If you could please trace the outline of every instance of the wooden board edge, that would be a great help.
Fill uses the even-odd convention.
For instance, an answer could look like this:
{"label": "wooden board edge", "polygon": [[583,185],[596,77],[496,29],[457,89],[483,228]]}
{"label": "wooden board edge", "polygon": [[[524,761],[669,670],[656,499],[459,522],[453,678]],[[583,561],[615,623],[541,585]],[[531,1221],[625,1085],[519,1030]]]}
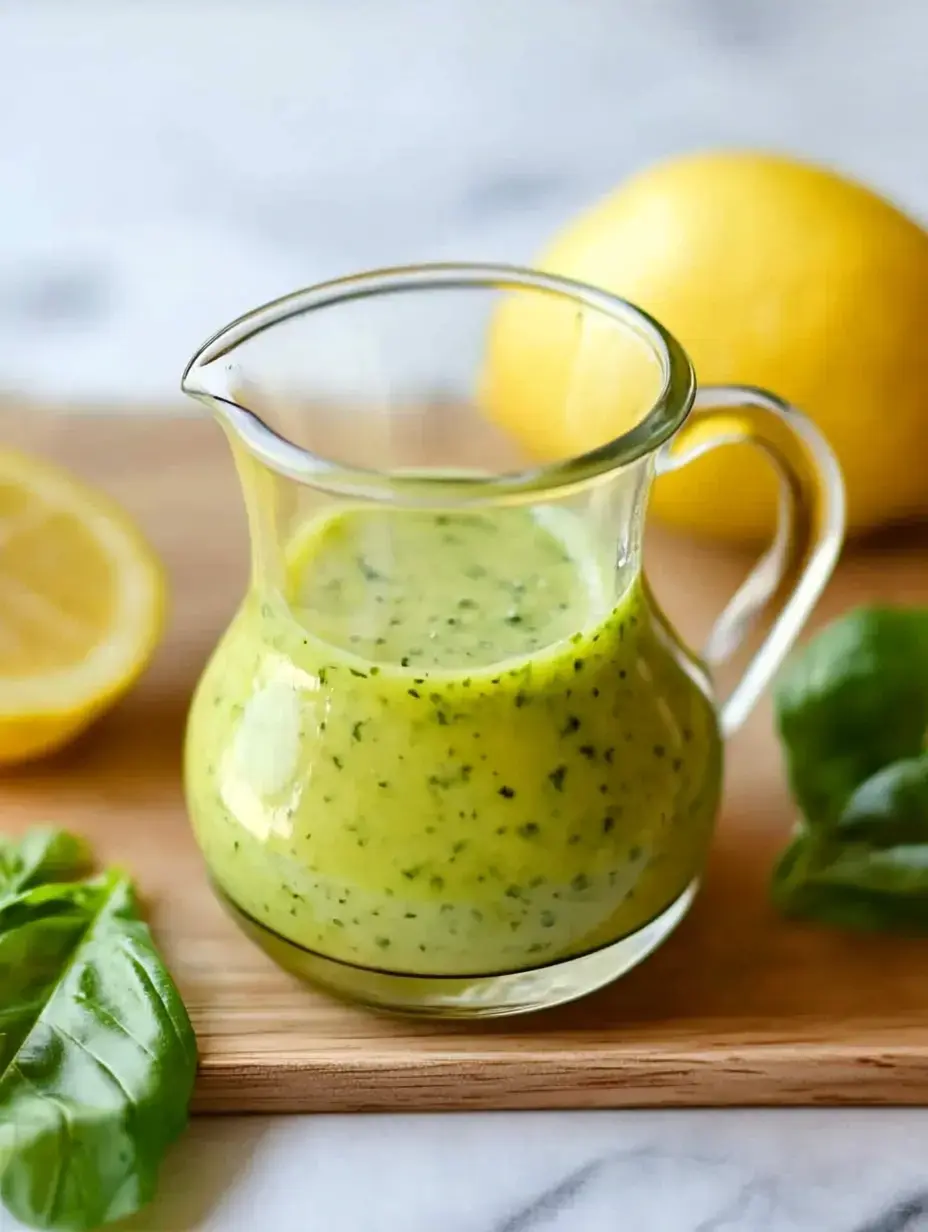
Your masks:
{"label": "wooden board edge", "polygon": [[201,1070],[194,1102],[195,1113],[283,1113],[590,1109],[676,1107],[928,1106],[928,1056],[912,1047],[862,1051],[784,1046],[768,1049],[755,1047],[721,1053],[717,1049],[655,1058],[621,1058],[580,1065],[561,1060],[533,1064],[527,1073],[514,1064],[449,1059],[400,1061],[395,1057],[378,1063],[296,1064],[274,1068],[235,1062]]}

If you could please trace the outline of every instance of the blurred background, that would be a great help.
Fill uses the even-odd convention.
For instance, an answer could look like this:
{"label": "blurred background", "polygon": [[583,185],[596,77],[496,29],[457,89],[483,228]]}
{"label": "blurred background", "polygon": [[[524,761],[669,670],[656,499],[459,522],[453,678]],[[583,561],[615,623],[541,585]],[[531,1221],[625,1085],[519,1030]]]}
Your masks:
{"label": "blurred background", "polygon": [[182,365],[203,336],[258,302],[318,279],[378,264],[441,258],[528,260],[552,230],[635,168],[673,151],[719,144],[768,146],[817,157],[860,176],[923,219],[928,213],[928,161],[926,155],[928,8],[921,0],[369,0],[7,0],[0,4],[0,389],[57,399],[130,399],[181,406],[177,384]]}

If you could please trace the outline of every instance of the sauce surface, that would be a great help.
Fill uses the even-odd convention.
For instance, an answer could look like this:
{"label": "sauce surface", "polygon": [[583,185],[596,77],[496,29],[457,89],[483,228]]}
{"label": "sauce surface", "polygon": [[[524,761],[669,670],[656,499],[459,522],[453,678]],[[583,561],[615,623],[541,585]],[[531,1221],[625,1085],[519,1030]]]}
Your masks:
{"label": "sauce surface", "polygon": [[652,609],[638,580],[614,603],[611,578],[599,566],[573,514],[512,510],[458,514],[348,510],[311,523],[289,552],[288,594],[249,593],[202,679],[191,715],[187,752],[188,795],[194,826],[214,878],[239,907],[259,923],[307,949],[362,966],[421,974],[473,975],[530,968],[597,948],[634,932],[672,904],[701,869],[718,799],[721,756],[714,713],[690,666]]}

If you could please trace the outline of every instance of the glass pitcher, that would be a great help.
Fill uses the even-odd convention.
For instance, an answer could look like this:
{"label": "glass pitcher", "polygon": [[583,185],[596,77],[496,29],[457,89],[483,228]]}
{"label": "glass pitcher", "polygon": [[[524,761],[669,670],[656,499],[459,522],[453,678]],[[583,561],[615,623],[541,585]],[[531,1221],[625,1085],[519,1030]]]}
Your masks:
{"label": "glass pitcher", "polygon": [[[812,423],[769,393],[735,386],[696,391],[691,366],[676,341],[642,310],[600,290],[536,272],[502,266],[440,265],[367,273],[297,292],[234,321],[197,351],[181,387],[213,409],[231,442],[247,505],[252,551],[251,586],[197,687],[189,720],[185,774],[190,816],[217,893],[244,929],[280,963],[332,992],[384,1009],[444,1016],[490,1016],[541,1008],[578,997],[620,976],[662,942],[685,914],[699,882],[720,797],[723,739],[740,724],[795,638],[832,571],[843,535],[843,488],[834,456]],[[724,611],[701,657],[688,649],[657,607],[642,571],[642,535],[651,480],[717,446],[746,441],[760,445],[781,473],[781,518],[775,542]],[[505,347],[516,348],[556,412],[616,424],[622,434],[584,455],[539,462],[537,426]],[[740,682],[724,701],[715,697],[710,671],[729,657],[762,612],[771,624]]]}

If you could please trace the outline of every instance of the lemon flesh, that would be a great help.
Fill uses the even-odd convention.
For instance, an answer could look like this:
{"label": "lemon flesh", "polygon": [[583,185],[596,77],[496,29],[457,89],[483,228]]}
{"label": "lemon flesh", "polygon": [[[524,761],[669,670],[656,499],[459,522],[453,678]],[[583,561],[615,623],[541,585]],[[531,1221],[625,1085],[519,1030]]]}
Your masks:
{"label": "lemon flesh", "polygon": [[163,622],[165,587],[160,563],[128,517],[106,497],[55,466],[14,451],[0,450],[0,765],[21,761],[55,749],[82,730],[129,687],[146,665],[158,641]]}

